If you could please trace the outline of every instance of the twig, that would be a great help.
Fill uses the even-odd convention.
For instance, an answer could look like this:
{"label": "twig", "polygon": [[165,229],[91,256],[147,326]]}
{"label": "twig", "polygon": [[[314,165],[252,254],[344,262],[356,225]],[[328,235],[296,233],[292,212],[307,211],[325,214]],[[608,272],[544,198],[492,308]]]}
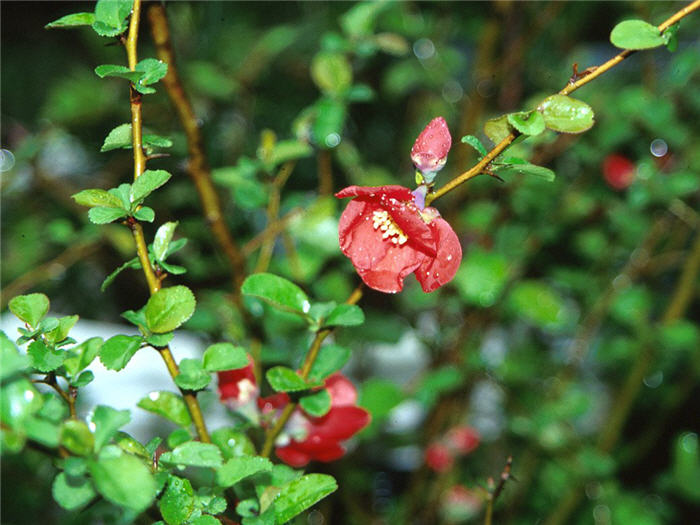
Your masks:
{"label": "twig", "polygon": [[333,185],[332,162],[330,150],[326,149],[322,149],[318,151],[317,158],[317,168],[319,180],[319,195],[323,196],[326,195],[330,195],[333,191]]}
{"label": "twig", "polygon": [[484,525],[492,525],[493,507],[495,502],[502,492],[505,486],[505,483],[511,478],[512,456],[507,457],[506,465],[500,475],[499,483],[494,487],[493,479],[489,479],[489,488],[487,500],[487,505],[484,522]]}
{"label": "twig", "polygon": [[44,379],[36,379],[31,381],[34,383],[48,385],[59,394],[62,399],[69,405],[70,418],[75,419],[76,417],[76,407],[75,409],[77,394],[77,390],[73,387],[69,387],[69,392],[67,392],[61,388],[56,379],[56,375],[52,372],[47,374]]}
{"label": "twig", "polygon": [[300,208],[295,208],[290,211],[281,218],[266,226],[266,228],[246,243],[243,247],[242,252],[246,257],[253,253],[258,248],[262,245],[269,236],[274,236],[283,231],[287,227],[289,223],[304,211]]}
{"label": "twig", "polygon": [[168,71],[162,81],[176,111],[186,135],[189,157],[187,170],[198,192],[206,220],[219,246],[230,263],[234,282],[234,293],[238,298],[240,286],[246,274],[245,259],[224,219],[219,198],[211,179],[211,172],[206,156],[200,128],[195,113],[182,85],[175,60],[165,8],[159,3],[152,3],[148,9],[149,20],[158,58],[168,64]]}
{"label": "twig", "polygon": [[[130,84],[130,99],[132,118],[132,129],[134,160],[134,179],[138,178],[145,169],[146,161],[141,142],[142,131],[141,108],[141,96]],[[152,296],[160,289],[161,282],[151,265],[142,228],[139,222],[131,217],[127,222],[136,243],[137,253]],[[137,45],[141,0],[134,0],[133,8],[130,21],[128,35],[125,41],[125,45],[129,67],[133,71],[138,61],[137,56]],[[200,440],[204,442],[211,442],[210,437],[195,393],[180,389]],[[169,373],[173,380],[181,373],[169,347],[165,346],[157,349],[165,363]]]}
{"label": "twig", "polygon": [[[507,136],[474,166],[451,180],[438,190],[426,196],[426,206],[470,179],[484,172],[485,168],[499,155],[512,144],[514,140],[520,136],[520,132],[514,131]],[[625,50],[603,64],[596,67],[583,77],[561,89],[558,93],[562,95],[568,95],[596,78],[617,65],[636,51],[630,50]],[[678,21],[700,7],[700,0],[695,0],[658,26],[658,30],[662,32]]]}
{"label": "twig", "polygon": [[[297,405],[297,403],[290,401],[285,407],[272,428],[267,432],[263,446],[261,456],[265,457],[269,457],[273,449],[276,438],[283,429],[288,421]],[[302,379],[306,380],[317,357],[322,343],[334,330],[331,328],[318,331],[308,351],[301,369],[299,373]],[[346,304],[356,304],[361,299],[363,292],[363,286],[361,283],[352,293],[346,301]]]}

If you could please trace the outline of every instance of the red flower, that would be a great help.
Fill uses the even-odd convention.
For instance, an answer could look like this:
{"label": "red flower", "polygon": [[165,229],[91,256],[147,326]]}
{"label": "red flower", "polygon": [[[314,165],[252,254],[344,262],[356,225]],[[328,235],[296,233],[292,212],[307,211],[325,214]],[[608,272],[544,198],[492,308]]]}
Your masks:
{"label": "red flower", "polygon": [[257,399],[259,391],[254,374],[253,362],[249,355],[249,364],[245,367],[238,369],[220,372],[218,373],[219,385],[219,394],[221,401],[229,404],[232,408],[236,408],[247,403],[251,400]]}
{"label": "red flower", "polygon": [[446,441],[449,448],[461,455],[465,455],[477,448],[480,440],[480,435],[475,429],[469,426],[457,426],[449,430],[446,436]]}
{"label": "red flower", "polygon": [[[296,468],[305,466],[311,460],[330,462],[344,456],[345,450],[339,443],[350,438],[370,422],[370,413],[356,405],[357,395],[355,387],[346,377],[338,372],[326,379],[325,384],[331,398],[331,407],[328,413],[321,417],[310,416],[300,408],[296,409],[278,440],[276,454],[285,463]],[[269,397],[260,399],[258,403],[263,413],[282,408],[290,402],[287,394],[281,393]]]}
{"label": "red flower", "polygon": [[442,501],[441,512],[446,520],[451,523],[459,523],[467,521],[478,515],[483,504],[483,498],[479,496],[476,492],[462,485],[455,485],[446,491],[443,496]]}
{"label": "red flower", "polygon": [[425,293],[431,292],[450,281],[454,276],[461,262],[462,250],[456,234],[435,208],[428,207],[421,210],[416,204],[414,194],[407,188],[396,185],[377,187],[350,186],[335,194],[339,198],[354,197],[342,214],[339,225],[339,238],[341,250],[350,258],[359,275],[369,287],[387,293],[395,293],[402,290],[404,277],[414,272]]}
{"label": "red flower", "polygon": [[445,445],[439,442],[434,442],[425,449],[425,463],[433,470],[440,473],[445,472],[451,469],[454,463],[454,456],[452,451]]}
{"label": "red flower", "polygon": [[635,164],[625,157],[618,154],[612,154],[607,156],[604,160],[602,169],[604,177],[609,186],[615,189],[620,190],[624,189],[631,185],[635,177]]}
{"label": "red flower", "polygon": [[433,173],[442,169],[446,163],[447,155],[451,147],[452,139],[446,123],[443,117],[437,117],[430,122],[417,138],[411,150],[411,158],[416,168],[423,173]]}

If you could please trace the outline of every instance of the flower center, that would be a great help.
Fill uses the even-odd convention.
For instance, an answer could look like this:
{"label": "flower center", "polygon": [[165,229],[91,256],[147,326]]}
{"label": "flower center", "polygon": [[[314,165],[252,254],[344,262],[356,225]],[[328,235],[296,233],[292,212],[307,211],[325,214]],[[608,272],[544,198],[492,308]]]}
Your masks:
{"label": "flower center", "polygon": [[373,228],[376,230],[382,230],[382,239],[390,239],[393,244],[402,245],[407,242],[408,238],[405,234],[392,219],[389,215],[388,211],[384,210],[375,210],[373,213]]}

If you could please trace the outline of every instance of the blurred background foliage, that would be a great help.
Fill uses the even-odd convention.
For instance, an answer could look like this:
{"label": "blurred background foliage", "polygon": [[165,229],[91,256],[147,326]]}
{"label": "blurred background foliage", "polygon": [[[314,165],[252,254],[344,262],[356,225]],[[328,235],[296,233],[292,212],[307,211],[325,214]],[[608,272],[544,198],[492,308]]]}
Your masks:
{"label": "blurred background foliage", "polygon": [[[663,48],[638,53],[575,94],[596,110],[596,126],[584,135],[544,134],[514,146],[509,152],[555,170],[556,182],[513,177],[503,183],[482,176],[435,203],[460,236],[465,256],[454,282],[427,296],[412,278],[396,297],[368,291],[362,301],[367,325],[337,332],[334,341],[354,351],[348,370],[361,387],[361,402],[375,417],[348,458],[313,468],[336,475],[341,490],[318,506],[328,523],[458,523],[478,519],[478,505],[448,496],[459,484],[476,491],[513,456],[514,477],[496,504],[497,523],[689,524],[700,499],[697,408],[700,334],[698,327],[697,275],[687,270],[697,256],[700,150],[697,146],[700,116],[698,15],[683,19],[675,54]],[[576,62],[580,69],[603,62],[616,52],[607,39],[612,26],[626,18],[642,18],[657,25],[684,4],[676,2],[597,2],[379,3],[360,6],[342,2],[174,2],[167,5],[180,72],[200,121],[210,162],[229,225],[245,253],[249,272],[266,269],[296,281],[317,300],[345,300],[359,280],[337,246],[337,221],[342,205],[331,194],[347,185],[413,184],[413,172],[408,153],[414,139],[431,117],[444,115],[456,141],[437,186],[473,165],[476,153],[458,139],[467,133],[481,137],[485,119],[528,108],[565,85]],[[69,196],[86,187],[112,187],[131,178],[131,150],[99,151],[107,132],[130,119],[126,83],[95,76],[97,64],[125,62],[121,45],[108,45],[91,30],[45,31],[43,25],[65,14],[85,10],[83,3],[2,3],[2,147],[14,154],[14,167],[2,174],[2,304],[23,291],[44,291],[57,311],[110,322],[148,299],[139,271],[127,269],[103,294],[102,279],[134,254],[129,231],[118,225],[94,227]],[[144,120],[148,131],[172,138],[169,156],[150,161],[149,167],[169,169],[174,179],[150,200],[159,221],[179,220],[178,234],[190,240],[173,261],[189,270],[169,281],[185,283],[197,292],[198,310],[187,326],[206,340],[246,342],[248,335],[232,302],[231,272],[203,219],[198,197],[186,173],[186,140],[161,84],[156,94],[145,97]],[[3,512],[9,522],[80,523],[54,507],[48,487],[51,467],[37,455],[3,461]],[[262,363],[298,365],[309,336],[294,319],[252,306],[265,334]],[[459,423],[479,430],[483,444],[448,471],[436,474],[423,465],[423,448]],[[602,165],[614,153],[634,163],[634,179],[623,189],[606,183]],[[144,17],[138,56],[156,56]],[[282,217],[277,238],[260,239],[259,233]],[[294,169],[285,184],[276,176],[284,162]]]}

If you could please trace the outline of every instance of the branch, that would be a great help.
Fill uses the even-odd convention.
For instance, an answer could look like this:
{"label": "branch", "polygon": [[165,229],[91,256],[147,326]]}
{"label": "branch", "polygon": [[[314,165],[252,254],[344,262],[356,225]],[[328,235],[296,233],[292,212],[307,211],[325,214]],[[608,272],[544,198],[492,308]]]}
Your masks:
{"label": "branch", "polygon": [[489,479],[489,487],[484,525],[492,525],[493,506],[496,500],[500,495],[505,487],[505,483],[512,477],[511,470],[513,458],[510,455],[507,459],[505,467],[500,475],[499,484],[494,486],[494,482],[492,478]]}
{"label": "branch", "polygon": [[[499,155],[513,143],[521,134],[514,130],[498,144],[480,161],[470,169],[451,180],[438,190],[427,195],[425,201],[426,206],[470,179],[484,172],[485,168]],[[590,72],[576,81],[569,84],[557,93],[567,95],[575,91],[617,65],[636,51],[630,50],[625,50],[598,67],[590,68]],[[700,7],[700,0],[695,0],[658,26],[659,31],[663,32],[671,26]]]}
{"label": "branch", "polygon": [[159,3],[152,3],[148,9],[149,20],[158,58],[168,64],[168,71],[162,81],[179,118],[186,135],[189,157],[187,171],[193,181],[200,198],[205,218],[219,246],[224,253],[230,264],[233,276],[234,294],[238,297],[240,287],[246,274],[245,259],[224,219],[219,198],[211,179],[211,172],[204,149],[202,136],[195,113],[182,85],[175,60],[165,8]]}
{"label": "branch", "polygon": [[[141,142],[142,131],[141,108],[141,95],[130,85],[130,99],[132,118],[132,129],[134,160],[134,179],[139,177],[145,169],[146,161]],[[161,282],[156,275],[150,261],[142,228],[139,222],[131,218],[127,222],[136,243],[137,253],[148,284],[150,295],[155,294],[160,288]],[[128,34],[125,45],[129,67],[133,71],[137,61],[137,45],[141,0],[134,0]],[[179,388],[181,392],[201,441],[210,442],[209,434],[195,393]],[[169,373],[173,380],[181,373],[169,347],[165,346],[157,349],[165,363]]]}
{"label": "branch", "polygon": [[[267,432],[261,455],[264,457],[269,457],[272,451],[276,439],[287,423],[298,403],[290,401],[285,407],[283,411],[273,427]],[[301,377],[306,380],[317,357],[321,347],[322,342],[333,332],[333,328],[329,328],[317,332],[306,356],[300,372]],[[362,289],[364,285],[360,284],[352,293],[346,301],[346,304],[356,304],[361,298],[363,293]]]}

